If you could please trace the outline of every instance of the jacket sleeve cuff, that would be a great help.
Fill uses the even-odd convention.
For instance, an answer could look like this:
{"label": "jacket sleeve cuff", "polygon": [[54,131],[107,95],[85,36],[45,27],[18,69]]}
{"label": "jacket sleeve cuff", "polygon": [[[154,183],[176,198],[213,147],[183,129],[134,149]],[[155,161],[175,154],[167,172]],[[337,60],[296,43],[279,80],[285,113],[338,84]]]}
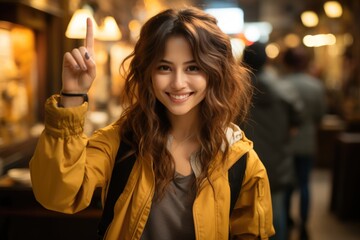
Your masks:
{"label": "jacket sleeve cuff", "polygon": [[82,134],[84,130],[85,118],[87,111],[89,103],[85,102],[81,105],[77,107],[65,108],[59,107],[58,104],[60,100],[60,95],[54,95],[47,99],[45,106],[45,131],[52,135],[56,137],[65,137],[74,135],[78,135]]}

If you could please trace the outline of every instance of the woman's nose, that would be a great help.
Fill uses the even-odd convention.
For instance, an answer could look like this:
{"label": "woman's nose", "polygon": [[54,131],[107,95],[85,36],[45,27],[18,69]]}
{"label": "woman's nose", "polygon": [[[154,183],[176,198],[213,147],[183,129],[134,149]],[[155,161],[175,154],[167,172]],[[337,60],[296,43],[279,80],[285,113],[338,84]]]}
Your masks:
{"label": "woman's nose", "polygon": [[184,87],[186,82],[186,75],[181,71],[175,71],[172,77],[171,86],[172,88],[176,89],[180,89]]}

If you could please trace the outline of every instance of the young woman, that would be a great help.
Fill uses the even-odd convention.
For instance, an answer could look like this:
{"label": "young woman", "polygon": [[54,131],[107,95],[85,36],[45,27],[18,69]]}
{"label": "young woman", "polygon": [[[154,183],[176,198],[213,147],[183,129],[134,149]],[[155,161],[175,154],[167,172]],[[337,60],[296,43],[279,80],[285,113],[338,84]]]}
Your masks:
{"label": "young woman", "polygon": [[[102,187],[105,200],[120,142],[126,142],[132,149],[127,155],[135,155],[136,159],[125,187],[114,207],[114,216],[105,234],[104,239],[199,239],[203,240],[236,238],[241,239],[266,239],[273,234],[270,191],[266,170],[252,148],[252,143],[233,122],[238,117],[244,119],[250,103],[251,89],[247,71],[234,60],[228,36],[219,29],[213,17],[196,8],[189,8],[181,10],[167,10],[151,18],[143,27],[133,53],[124,61],[131,61],[126,77],[125,92],[126,108],[118,121],[96,132],[89,138],[83,134],[84,119],[88,105],[84,98],[96,75],[94,58],[92,22],[87,20],[87,34],[84,46],[65,54],[63,63],[62,92],[49,98],[45,107],[46,113],[45,128],[30,164],[33,188],[37,200],[46,208],[67,213],[79,212],[90,204],[95,187]],[[228,179],[228,170],[243,154],[247,154],[247,165],[241,191],[230,217],[230,189]]]}

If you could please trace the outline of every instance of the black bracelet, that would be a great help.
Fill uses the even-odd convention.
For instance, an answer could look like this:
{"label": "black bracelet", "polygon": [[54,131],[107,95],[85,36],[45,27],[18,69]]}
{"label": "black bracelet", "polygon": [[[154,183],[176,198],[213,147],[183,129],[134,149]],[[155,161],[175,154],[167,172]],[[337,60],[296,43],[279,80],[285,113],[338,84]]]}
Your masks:
{"label": "black bracelet", "polygon": [[86,93],[67,93],[62,91],[61,90],[60,95],[67,97],[83,97],[84,102],[88,102],[88,94]]}

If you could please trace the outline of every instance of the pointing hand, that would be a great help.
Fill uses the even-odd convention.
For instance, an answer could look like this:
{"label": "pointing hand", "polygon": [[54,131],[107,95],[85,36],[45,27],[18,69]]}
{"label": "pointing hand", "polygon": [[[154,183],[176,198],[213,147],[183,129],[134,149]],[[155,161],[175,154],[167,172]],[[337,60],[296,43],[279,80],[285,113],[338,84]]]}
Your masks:
{"label": "pointing hand", "polygon": [[91,19],[87,17],[87,28],[85,41],[85,45],[78,48],[74,48],[71,52],[65,52],[63,59],[62,82],[62,91],[66,93],[87,93],[89,90],[93,81],[94,81],[96,74],[96,65],[94,59],[94,40],[93,25]]}

